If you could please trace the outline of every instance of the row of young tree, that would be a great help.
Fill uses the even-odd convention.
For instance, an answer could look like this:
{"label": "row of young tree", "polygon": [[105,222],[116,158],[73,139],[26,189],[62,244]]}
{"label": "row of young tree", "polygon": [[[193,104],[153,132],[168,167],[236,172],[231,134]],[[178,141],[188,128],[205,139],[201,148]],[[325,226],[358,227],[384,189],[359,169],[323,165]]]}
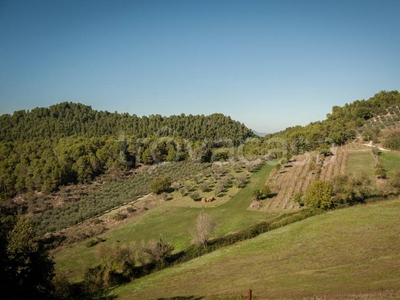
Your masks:
{"label": "row of young tree", "polygon": [[[219,142],[205,142],[197,141],[191,142],[179,137],[154,137],[136,140],[125,136],[121,138],[104,136],[91,138],[77,137],[68,137],[57,139],[48,139],[25,142],[17,141],[0,143],[0,200],[9,199],[19,193],[32,193],[39,191],[46,193],[51,193],[63,185],[89,182],[97,176],[106,173],[114,173],[133,168],[139,163],[149,165],[165,162],[176,162],[185,160],[195,162],[207,162],[232,159],[237,159],[238,154],[237,148],[229,148]],[[254,143],[249,141],[239,155],[251,159]]]}
{"label": "row of young tree", "polygon": [[243,124],[219,113],[206,116],[202,115],[187,115],[183,114],[166,117],[159,115],[153,115],[140,117],[126,113],[112,113],[105,111],[97,111],[88,106],[78,103],[65,102],[45,108],[36,108],[31,111],[19,110],[10,115],[6,114],[0,116],[0,141],[30,141],[36,139],[41,139],[61,138],[71,136],[97,137],[108,136],[118,137],[121,132],[136,138],[144,138],[156,135],[161,136],[178,136],[192,141],[197,140],[205,140],[229,139],[238,144],[255,134]]}

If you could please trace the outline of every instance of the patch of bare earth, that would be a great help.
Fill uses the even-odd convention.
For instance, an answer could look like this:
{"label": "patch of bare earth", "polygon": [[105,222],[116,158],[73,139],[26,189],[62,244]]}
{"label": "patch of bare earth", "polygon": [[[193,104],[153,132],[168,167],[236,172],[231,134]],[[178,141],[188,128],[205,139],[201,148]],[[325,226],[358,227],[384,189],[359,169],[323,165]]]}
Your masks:
{"label": "patch of bare earth", "polygon": [[305,194],[309,186],[316,180],[324,180],[329,181],[336,175],[345,173],[349,153],[340,147],[331,148],[332,155],[324,157],[315,153],[308,153],[301,155],[294,156],[291,161],[284,166],[278,171],[272,172],[270,177],[265,184],[271,185],[274,196],[265,200],[265,203],[261,209],[262,210],[274,212],[287,211],[293,211],[300,208],[298,204],[293,201],[295,195],[301,192]]}

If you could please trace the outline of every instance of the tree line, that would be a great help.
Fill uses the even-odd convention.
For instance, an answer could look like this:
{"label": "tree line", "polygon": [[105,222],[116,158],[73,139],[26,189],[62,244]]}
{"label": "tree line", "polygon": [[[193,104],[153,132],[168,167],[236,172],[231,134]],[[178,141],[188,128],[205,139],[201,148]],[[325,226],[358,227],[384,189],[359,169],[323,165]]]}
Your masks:
{"label": "tree line", "polygon": [[64,102],[45,108],[36,108],[30,111],[22,110],[17,111],[12,114],[4,114],[0,116],[0,141],[30,141],[38,139],[62,138],[72,136],[96,137],[109,136],[119,136],[123,131],[126,135],[138,138],[144,138],[156,135],[161,136],[179,136],[185,139],[194,140],[215,140],[224,138],[232,140],[237,144],[254,135],[252,131],[243,124],[222,114],[216,113],[207,116],[201,115],[182,114],[165,117],[158,114],[140,117],[134,114],[100,111],[94,110],[90,107],[79,103]]}
{"label": "tree line", "polygon": [[290,127],[280,132],[264,137],[267,139],[274,137],[279,137],[291,141],[293,145],[293,149],[298,151],[303,150],[314,150],[319,147],[322,143],[326,143],[340,145],[352,140],[357,137],[358,131],[367,121],[376,116],[386,113],[387,108],[400,103],[400,93],[396,90],[391,91],[382,91],[376,94],[367,100],[357,100],[349,104],[342,106],[333,106],[332,112],[327,114],[326,119],[321,121],[313,122],[305,126],[300,126]]}

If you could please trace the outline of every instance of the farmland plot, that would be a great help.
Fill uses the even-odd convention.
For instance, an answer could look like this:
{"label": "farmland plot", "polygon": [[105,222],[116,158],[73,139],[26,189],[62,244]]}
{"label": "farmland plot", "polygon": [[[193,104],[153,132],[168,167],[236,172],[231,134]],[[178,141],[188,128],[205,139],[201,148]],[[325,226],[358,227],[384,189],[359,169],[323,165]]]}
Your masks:
{"label": "farmland plot", "polygon": [[300,192],[305,193],[310,185],[316,180],[322,180],[329,181],[335,176],[341,174],[345,174],[349,156],[349,149],[344,147],[335,147],[330,149],[333,155],[325,157],[319,155],[315,153],[309,153],[302,155],[295,156],[292,162],[288,164],[274,175],[268,179],[267,184],[273,187],[274,196],[265,200],[266,202],[262,209],[269,212],[294,211],[299,209],[299,205],[293,201],[294,196]]}

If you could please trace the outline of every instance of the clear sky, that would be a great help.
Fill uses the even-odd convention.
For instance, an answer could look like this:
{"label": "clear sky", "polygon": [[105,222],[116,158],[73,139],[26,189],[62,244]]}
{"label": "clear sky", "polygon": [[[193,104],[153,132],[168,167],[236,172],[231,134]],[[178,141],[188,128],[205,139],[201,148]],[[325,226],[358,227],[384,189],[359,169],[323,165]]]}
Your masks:
{"label": "clear sky", "polygon": [[294,1],[203,1],[153,1],[53,0],[43,1],[0,0],[0,114],[11,113],[16,110],[47,106],[64,101],[80,102],[99,110],[126,112],[139,115],[208,114],[216,112],[225,114],[260,132],[272,132],[296,125],[324,119],[333,105],[342,105],[358,99],[367,99],[382,90],[400,90],[400,0]]}

